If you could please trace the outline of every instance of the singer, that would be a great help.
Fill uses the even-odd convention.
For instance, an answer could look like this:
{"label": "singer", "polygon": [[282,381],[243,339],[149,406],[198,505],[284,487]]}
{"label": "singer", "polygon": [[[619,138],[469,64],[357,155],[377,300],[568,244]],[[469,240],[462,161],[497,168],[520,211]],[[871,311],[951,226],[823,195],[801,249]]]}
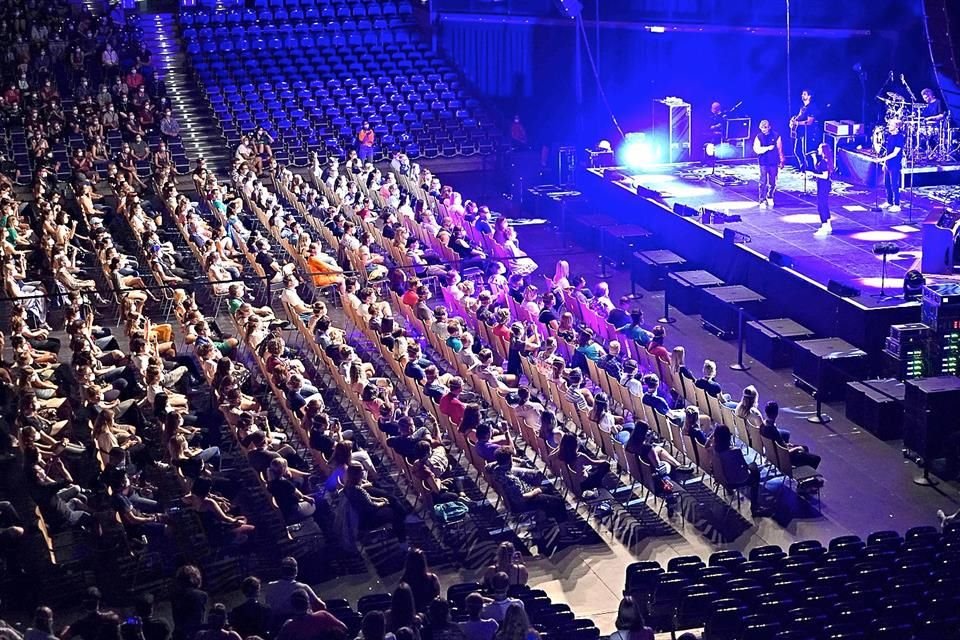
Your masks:
{"label": "singer", "polygon": [[821,143],[818,148],[810,175],[816,180],[817,190],[817,208],[821,223],[820,227],[814,234],[818,236],[830,235],[832,231],[829,198],[832,186],[832,174],[835,168],[835,163],[832,149],[828,143]]}

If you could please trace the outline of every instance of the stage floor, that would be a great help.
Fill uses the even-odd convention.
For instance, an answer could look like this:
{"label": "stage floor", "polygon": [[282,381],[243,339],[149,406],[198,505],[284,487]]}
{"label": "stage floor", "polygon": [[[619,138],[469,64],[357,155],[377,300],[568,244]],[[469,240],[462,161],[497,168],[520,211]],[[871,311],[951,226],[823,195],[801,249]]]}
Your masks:
{"label": "stage floor", "polygon": [[662,194],[662,201],[670,207],[677,203],[741,216],[743,221],[711,226],[719,230],[726,227],[750,236],[749,248],[764,255],[777,251],[793,259],[795,271],[823,285],[832,279],[853,284],[865,293],[857,301],[868,306],[893,306],[902,300],[878,300],[869,296],[880,291],[882,259],[872,252],[876,242],[895,242],[901,249],[899,253],[888,256],[886,290],[895,293],[902,291],[903,277],[908,270],[919,267],[921,250],[921,222],[933,209],[941,209],[944,205],[923,195],[930,189],[917,189],[912,193],[902,192],[902,212],[872,211],[876,204],[884,200],[882,192],[839,180],[834,180],[831,201],[833,234],[825,237],[813,235],[821,223],[816,211],[814,182],[791,168],[781,171],[773,209],[760,208],[757,201],[759,172],[756,163],[718,164],[715,175],[739,181],[736,185],[722,186],[708,180],[712,169],[696,164],[660,166],[639,171],[618,170],[628,176],[618,182],[624,188],[640,186]]}

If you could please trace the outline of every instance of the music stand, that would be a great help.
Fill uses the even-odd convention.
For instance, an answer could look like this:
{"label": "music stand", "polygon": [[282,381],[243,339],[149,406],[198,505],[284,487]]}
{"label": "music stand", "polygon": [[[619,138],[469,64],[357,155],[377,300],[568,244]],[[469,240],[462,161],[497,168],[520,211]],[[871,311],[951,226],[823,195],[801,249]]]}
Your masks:
{"label": "music stand", "polygon": [[725,121],[725,141],[733,143],[741,149],[741,157],[744,158],[746,154],[746,141],[751,137],[752,119],[747,116],[742,118],[730,118]]}

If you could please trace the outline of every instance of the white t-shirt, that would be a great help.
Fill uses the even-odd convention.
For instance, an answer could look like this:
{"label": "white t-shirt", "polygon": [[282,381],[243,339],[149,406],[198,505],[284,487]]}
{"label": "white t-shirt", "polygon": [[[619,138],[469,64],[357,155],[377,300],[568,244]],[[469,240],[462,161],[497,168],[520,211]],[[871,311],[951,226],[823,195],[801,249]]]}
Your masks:
{"label": "white t-shirt", "polygon": [[502,622],[507,610],[511,605],[516,604],[523,608],[525,604],[521,600],[508,597],[503,600],[498,601],[494,601],[484,606],[481,612],[481,618],[490,618],[499,623]]}

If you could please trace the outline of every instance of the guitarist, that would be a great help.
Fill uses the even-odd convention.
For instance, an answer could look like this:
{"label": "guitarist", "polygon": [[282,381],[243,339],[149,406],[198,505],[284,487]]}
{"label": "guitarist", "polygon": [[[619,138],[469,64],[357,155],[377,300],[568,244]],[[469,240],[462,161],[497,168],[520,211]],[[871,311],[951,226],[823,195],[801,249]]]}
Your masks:
{"label": "guitarist", "polygon": [[804,90],[801,95],[802,106],[797,114],[790,119],[791,136],[794,140],[794,154],[797,158],[799,170],[806,170],[808,149],[811,145],[815,145],[816,141],[813,136],[811,126],[816,124],[819,115],[813,100],[813,94],[808,90]]}

